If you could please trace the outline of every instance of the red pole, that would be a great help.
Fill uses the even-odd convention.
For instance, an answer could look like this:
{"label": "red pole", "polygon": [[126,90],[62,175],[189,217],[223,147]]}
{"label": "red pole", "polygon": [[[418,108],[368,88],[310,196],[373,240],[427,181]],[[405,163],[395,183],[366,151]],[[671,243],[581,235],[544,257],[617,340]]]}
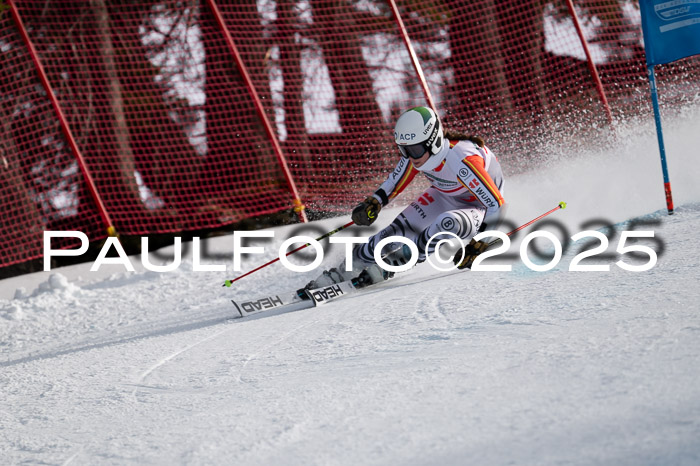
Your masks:
{"label": "red pole", "polygon": [[506,234],[509,236],[522,229],[532,224],[550,214],[560,209],[566,208],[567,203],[562,201],[554,208],[550,210],[528,222]]}
{"label": "red pole", "polygon": [[81,172],[85,180],[92,199],[95,203],[101,218],[106,228],[108,236],[116,236],[116,230],[97,190],[95,183],[86,166],[85,161],[72,133],[66,118],[60,106],[35,48],[28,35],[15,4],[14,0],[8,0],[8,4],[17,27],[24,42],[27,47],[40,79],[59,121],[63,133],[76,159]]}
{"label": "red pole", "polygon": [[[226,280],[222,286],[230,287],[232,283],[245,277],[280,260],[280,258],[278,257],[244,274],[234,279]],[[315,239],[319,241],[336,233],[354,224],[354,220],[342,226],[323,235]],[[288,256],[297,252],[298,251],[307,247],[311,244],[307,243],[294,249],[293,251],[287,252],[285,256]]]}
{"label": "red pole", "polygon": [[403,40],[409,53],[413,65],[417,75],[421,83],[426,100],[435,113],[437,114],[437,109],[426,79],[416,53],[409,38],[408,33],[397,6],[395,0],[389,0],[389,3],[392,9],[393,14],[398,26]]}
{"label": "red pole", "polygon": [[275,154],[282,169],[288,186],[293,196],[293,201],[294,209],[303,223],[307,222],[307,218],[305,212],[305,207],[302,202],[287,162],[271,123],[265,112],[262,102],[257,92],[237,47],[225,23],[222,15],[215,0],[207,0],[207,3],[224,35],[228,47],[234,59],[254,103],[258,114],[262,122],[268,136],[273,146]]}
{"label": "red pole", "polygon": [[571,15],[581,43],[587,58],[587,64],[597,88],[598,93],[605,110],[609,122],[612,126],[613,121],[610,108],[607,99],[604,89],[595,65],[592,59],[592,57],[578,17],[575,10],[572,0],[566,0],[567,7]]}
{"label": "red pole", "polygon": [[[526,223],[507,233],[506,235],[509,236],[521,230],[554,212],[560,209],[565,209],[567,205],[566,202],[562,201],[554,208],[546,212]],[[490,242],[487,246],[491,246],[502,240],[499,238]]]}

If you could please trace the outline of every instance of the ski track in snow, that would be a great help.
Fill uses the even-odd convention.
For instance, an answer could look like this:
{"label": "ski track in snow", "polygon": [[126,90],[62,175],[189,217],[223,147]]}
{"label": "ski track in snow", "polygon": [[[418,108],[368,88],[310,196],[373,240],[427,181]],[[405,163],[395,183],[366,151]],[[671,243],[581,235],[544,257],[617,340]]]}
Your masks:
{"label": "ski track in snow", "polygon": [[[568,267],[581,245],[571,245],[553,271],[536,273],[514,259],[512,272],[472,272],[438,273],[423,264],[380,285],[317,308],[291,312],[276,310],[237,320],[230,298],[247,299],[293,290],[318,273],[296,274],[272,265],[230,289],[220,287],[221,273],[191,273],[188,261],[176,272],[161,274],[143,271],[93,277],[80,266],[0,282],[3,289],[40,283],[38,290],[20,291],[15,299],[0,299],[0,457],[3,464],[525,464],[700,465],[700,291],[700,252],[697,246],[700,213],[698,109],[667,126],[668,154],[677,212],[666,217],[652,123],[621,135],[617,148],[554,162],[546,169],[509,178],[506,193],[514,221],[526,221],[565,199],[570,207],[551,216],[572,235],[590,219],[605,219],[617,223],[608,251],[614,251],[621,230],[631,229],[630,219],[647,223],[634,228],[655,230],[657,240],[641,243],[664,248],[654,269],[636,274],[619,269],[616,256],[594,258],[591,263],[611,265],[608,273],[569,272]],[[294,227],[281,227],[264,255],[246,259],[244,269],[265,262]],[[230,254],[230,237],[209,240],[210,250]],[[321,230],[334,228],[342,221],[336,219],[318,222]],[[381,214],[387,224],[397,209]],[[338,261],[337,250],[323,264]],[[516,251],[522,236],[515,239],[510,251]]]}
{"label": "ski track in snow", "polygon": [[150,374],[169,361],[179,356],[183,353],[197,346],[215,338],[231,330],[227,328],[199,340],[161,359],[155,364],[142,373],[138,380],[132,393],[133,398],[137,401],[136,393],[140,387],[149,388],[143,385],[145,380]]}

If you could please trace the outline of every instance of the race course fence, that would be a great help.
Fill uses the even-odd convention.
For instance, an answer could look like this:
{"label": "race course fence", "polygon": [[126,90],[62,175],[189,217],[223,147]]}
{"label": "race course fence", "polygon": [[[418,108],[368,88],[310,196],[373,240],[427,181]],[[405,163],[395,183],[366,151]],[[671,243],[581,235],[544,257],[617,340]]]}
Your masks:
{"label": "race course fence", "polygon": [[[182,0],[178,1],[134,0],[0,0],[0,252],[0,268],[42,257],[44,230],[81,230],[94,242],[116,233],[124,236],[197,231],[231,225],[244,219],[287,211],[304,221],[308,211],[342,212],[376,188],[399,157],[393,145],[393,123],[402,111],[416,105],[434,105],[446,126],[484,136],[512,172],[528,154],[513,155],[533,133],[565,133],[576,127],[608,127],[621,118],[650,111],[638,6],[635,1],[617,0],[458,0]],[[657,68],[661,96],[680,102],[698,97],[700,61],[695,57]],[[59,247],[77,247],[74,241],[64,240]]]}

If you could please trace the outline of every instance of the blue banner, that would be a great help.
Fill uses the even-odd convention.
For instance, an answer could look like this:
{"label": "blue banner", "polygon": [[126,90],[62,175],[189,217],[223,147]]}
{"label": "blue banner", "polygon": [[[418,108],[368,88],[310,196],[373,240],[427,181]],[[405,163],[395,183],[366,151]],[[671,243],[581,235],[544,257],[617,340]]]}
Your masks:
{"label": "blue banner", "polygon": [[640,5],[647,65],[655,65],[667,63],[700,53],[700,0],[639,0]]}

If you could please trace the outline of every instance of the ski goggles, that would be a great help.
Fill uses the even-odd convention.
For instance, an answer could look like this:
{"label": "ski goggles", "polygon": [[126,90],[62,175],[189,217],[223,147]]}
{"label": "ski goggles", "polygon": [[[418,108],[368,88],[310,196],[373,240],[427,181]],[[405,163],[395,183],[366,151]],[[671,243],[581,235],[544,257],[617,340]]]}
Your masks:
{"label": "ski goggles", "polygon": [[404,157],[415,159],[419,159],[425,154],[427,150],[423,142],[418,144],[408,145],[398,145],[399,150]]}

